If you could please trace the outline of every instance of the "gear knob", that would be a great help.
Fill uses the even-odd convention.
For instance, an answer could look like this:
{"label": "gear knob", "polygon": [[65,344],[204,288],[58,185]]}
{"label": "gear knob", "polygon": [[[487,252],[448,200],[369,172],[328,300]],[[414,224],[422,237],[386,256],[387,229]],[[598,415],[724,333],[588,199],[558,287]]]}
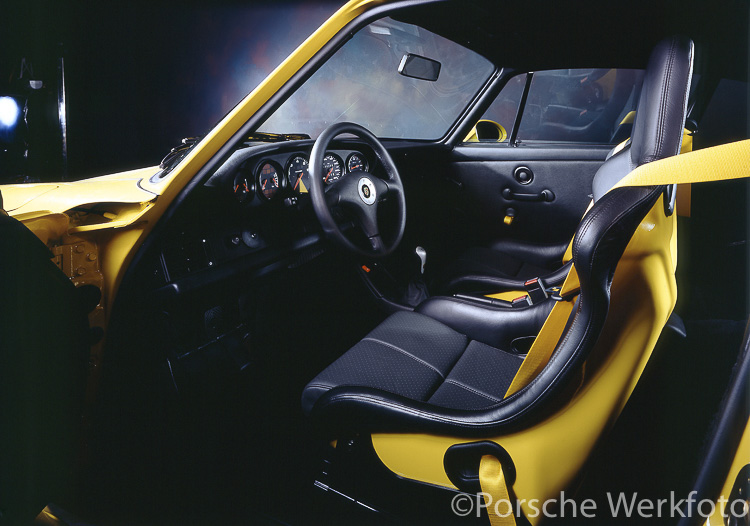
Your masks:
{"label": "gear knob", "polygon": [[417,246],[415,250],[416,255],[418,256],[421,262],[420,269],[420,273],[424,275],[426,261],[427,257],[427,253],[425,249],[421,246]]}

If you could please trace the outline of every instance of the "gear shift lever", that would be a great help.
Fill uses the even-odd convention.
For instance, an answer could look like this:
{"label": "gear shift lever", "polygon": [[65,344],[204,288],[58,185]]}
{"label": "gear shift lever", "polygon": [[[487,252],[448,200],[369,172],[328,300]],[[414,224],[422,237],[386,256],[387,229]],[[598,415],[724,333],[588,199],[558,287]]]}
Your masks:
{"label": "gear shift lever", "polygon": [[414,307],[429,297],[429,294],[423,277],[427,256],[426,250],[420,246],[416,246],[415,253],[419,260],[418,266],[402,297],[402,301],[407,305]]}
{"label": "gear shift lever", "polygon": [[426,261],[427,259],[427,254],[426,250],[422,247],[421,246],[417,246],[415,250],[416,255],[418,256],[421,262],[420,269],[420,274],[424,275]]}

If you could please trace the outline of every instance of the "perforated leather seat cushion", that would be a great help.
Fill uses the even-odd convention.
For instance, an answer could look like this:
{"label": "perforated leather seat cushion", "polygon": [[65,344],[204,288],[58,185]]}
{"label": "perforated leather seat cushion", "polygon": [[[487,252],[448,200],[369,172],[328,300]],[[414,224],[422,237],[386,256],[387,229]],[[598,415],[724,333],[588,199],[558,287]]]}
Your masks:
{"label": "perforated leather seat cushion", "polygon": [[332,388],[345,385],[370,387],[444,407],[459,409],[479,409],[501,401],[523,358],[472,340],[430,317],[415,312],[398,312],[391,316],[309,383],[303,391],[302,402],[304,412],[308,414],[319,397]]}

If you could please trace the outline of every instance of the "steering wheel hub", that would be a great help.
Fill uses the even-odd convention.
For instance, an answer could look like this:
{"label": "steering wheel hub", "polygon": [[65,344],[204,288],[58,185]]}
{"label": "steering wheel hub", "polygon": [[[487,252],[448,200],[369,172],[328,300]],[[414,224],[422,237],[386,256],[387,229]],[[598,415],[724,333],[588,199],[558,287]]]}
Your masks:
{"label": "steering wheel hub", "polygon": [[361,177],[358,182],[358,189],[359,195],[363,202],[368,205],[372,205],[375,203],[377,194],[375,185],[369,178],[365,177]]}

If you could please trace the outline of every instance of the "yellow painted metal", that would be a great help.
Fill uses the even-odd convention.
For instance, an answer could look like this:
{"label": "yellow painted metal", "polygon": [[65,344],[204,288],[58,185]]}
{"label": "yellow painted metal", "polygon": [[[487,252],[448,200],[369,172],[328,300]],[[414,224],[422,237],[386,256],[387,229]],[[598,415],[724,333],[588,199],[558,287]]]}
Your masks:
{"label": "yellow painted metal", "polygon": [[[612,286],[612,307],[601,336],[584,368],[578,372],[581,381],[573,393],[569,393],[561,408],[551,415],[525,429],[491,438],[508,451],[516,466],[517,478],[512,490],[518,499],[553,499],[571,484],[604,431],[611,426],[621,411],[647,362],[662,328],[673,308],[676,300],[676,287],[674,275],[676,251],[675,215],[666,218],[661,197],[635,232],[617,267]],[[374,448],[385,465],[400,476],[446,487],[453,487],[443,468],[443,456],[451,445],[470,441],[456,437],[386,433],[372,435]],[[521,504],[527,514],[534,511]],[[536,524],[539,519],[531,517],[531,523]]]}
{"label": "yellow painted metal", "polygon": [[33,524],[39,526],[65,526],[69,523],[67,523],[56,516],[52,510],[47,505],[35,518]]}
{"label": "yellow painted metal", "polygon": [[488,126],[493,128],[497,131],[498,137],[494,142],[498,142],[499,143],[505,141],[507,138],[507,132],[505,128],[500,124],[494,121],[487,119],[480,119],[477,123],[472,129],[466,137],[463,142],[480,142],[479,134],[477,128],[479,127],[480,123],[484,123]]}
{"label": "yellow painted metal", "polygon": [[36,235],[43,243],[48,244],[60,239],[66,234],[69,227],[69,217],[63,213],[54,214],[32,215],[23,221],[24,225]]}
{"label": "yellow painted metal", "polygon": [[144,203],[152,201],[157,195],[153,192],[144,190],[139,186],[139,182],[157,172],[158,168],[152,167],[93,178],[75,182],[48,184],[8,185],[0,186],[6,211],[13,216],[24,213],[45,210],[55,213],[63,213],[76,207],[94,203]]}
{"label": "yellow painted metal", "polygon": [[620,124],[620,125],[629,124],[633,124],[635,120],[636,112],[635,110],[631,110],[628,114],[625,115]]}
{"label": "yellow painted metal", "polygon": [[[707,526],[726,525],[724,518],[728,506],[732,506],[732,503],[727,503],[728,500],[739,472],[745,465],[750,464],[750,420],[748,420],[733,461],[719,497],[717,500],[714,513],[708,518],[705,524]],[[736,504],[735,510],[740,512],[740,505]]]}
{"label": "yellow painted metal", "polygon": [[46,193],[58,188],[59,184],[14,184],[12,185],[4,185],[0,186],[0,190],[2,193],[4,210],[9,213],[14,211],[22,207],[33,200]]}
{"label": "yellow painted metal", "polygon": [[490,298],[501,299],[501,300],[510,301],[520,297],[527,296],[527,294],[525,291],[514,290],[510,291],[505,291],[487,295],[486,296]]}

